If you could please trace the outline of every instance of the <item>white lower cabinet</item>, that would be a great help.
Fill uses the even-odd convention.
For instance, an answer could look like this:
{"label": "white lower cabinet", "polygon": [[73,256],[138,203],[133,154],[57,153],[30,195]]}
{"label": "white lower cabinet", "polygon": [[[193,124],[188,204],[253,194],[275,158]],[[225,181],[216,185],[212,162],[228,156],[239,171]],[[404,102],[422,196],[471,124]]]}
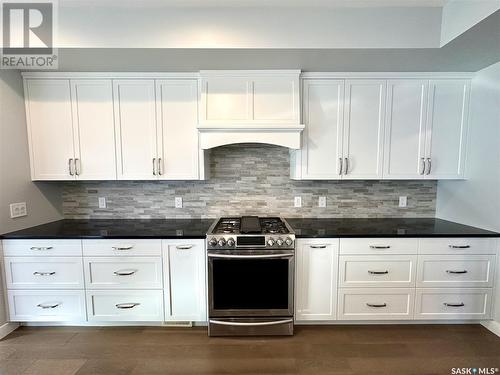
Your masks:
{"label": "white lower cabinet", "polygon": [[11,321],[28,322],[65,322],[69,321],[80,322],[85,320],[85,292],[82,290],[8,290],[9,317]]}
{"label": "white lower cabinet", "polygon": [[416,302],[415,319],[489,319],[491,314],[492,296],[492,289],[488,288],[460,289],[453,288],[429,289],[417,289],[416,296]]}
{"label": "white lower cabinet", "polygon": [[336,320],[336,312],[337,277],[338,261],[338,239],[320,239],[302,240],[298,239],[297,243],[295,260],[296,264],[295,299],[295,318],[297,321],[308,320]]}
{"label": "white lower cabinet", "polygon": [[163,240],[164,281],[165,287],[165,321],[207,321],[206,267],[206,261],[205,240]]}
{"label": "white lower cabinet", "polygon": [[341,288],[339,291],[338,303],[339,307],[339,320],[408,320],[413,318],[415,291],[413,288],[351,288]]}
{"label": "white lower cabinet", "polygon": [[130,322],[140,322],[163,321],[163,294],[162,290],[95,290],[86,292],[87,306],[87,315],[89,321],[104,322],[119,322],[123,321]]}

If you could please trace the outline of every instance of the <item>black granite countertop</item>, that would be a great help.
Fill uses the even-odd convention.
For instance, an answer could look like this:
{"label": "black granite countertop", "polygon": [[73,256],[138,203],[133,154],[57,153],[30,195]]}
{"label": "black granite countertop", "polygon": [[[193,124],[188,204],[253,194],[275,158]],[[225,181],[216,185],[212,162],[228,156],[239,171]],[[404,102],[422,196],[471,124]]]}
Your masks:
{"label": "black granite countertop", "polygon": [[[77,239],[125,238],[133,239],[172,238],[203,239],[214,219],[119,219],[111,220],[105,219],[77,220],[65,219],[1,235],[0,238],[9,239]],[[305,218],[291,218],[286,219],[296,233],[297,238],[359,237],[500,237],[499,233],[489,231],[444,220],[431,218],[329,218],[325,219]]]}
{"label": "black granite countertop", "polygon": [[432,218],[329,218],[325,219],[303,218],[291,218],[286,220],[295,231],[297,238],[359,237],[469,237],[500,237],[500,233],[485,230],[440,219]]}

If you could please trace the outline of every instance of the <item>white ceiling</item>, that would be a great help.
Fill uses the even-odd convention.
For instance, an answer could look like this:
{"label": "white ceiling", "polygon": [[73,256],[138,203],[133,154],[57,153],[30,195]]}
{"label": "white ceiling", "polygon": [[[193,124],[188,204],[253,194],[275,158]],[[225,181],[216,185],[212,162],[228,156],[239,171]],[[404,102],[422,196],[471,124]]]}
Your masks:
{"label": "white ceiling", "polygon": [[150,7],[154,8],[165,7],[353,7],[360,8],[383,7],[443,7],[449,0],[119,0],[59,0],[59,5],[66,7],[111,7],[132,8],[136,7],[145,8]]}

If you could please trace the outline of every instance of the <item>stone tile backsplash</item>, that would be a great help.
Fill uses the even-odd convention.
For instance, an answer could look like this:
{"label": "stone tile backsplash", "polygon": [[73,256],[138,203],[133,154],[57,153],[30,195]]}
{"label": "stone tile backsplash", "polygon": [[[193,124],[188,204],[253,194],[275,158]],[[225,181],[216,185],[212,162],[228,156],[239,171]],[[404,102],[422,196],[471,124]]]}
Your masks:
{"label": "stone tile backsplash", "polygon": [[[246,144],[227,146],[213,149],[210,156],[210,178],[205,181],[124,181],[89,182],[69,182],[63,184],[63,210],[65,218],[77,219],[92,218],[211,218],[226,215],[280,215],[286,217],[435,217],[436,181],[294,181],[289,178],[289,150],[284,148],[264,145]],[[398,199],[400,195],[408,196],[408,208],[398,208]],[[183,209],[174,208],[174,199],[177,195],[183,198]],[[98,200],[100,196],[107,198],[107,209],[98,209]],[[302,208],[293,208],[294,196],[302,196]],[[318,208],[319,196],[327,196],[327,208]]]}

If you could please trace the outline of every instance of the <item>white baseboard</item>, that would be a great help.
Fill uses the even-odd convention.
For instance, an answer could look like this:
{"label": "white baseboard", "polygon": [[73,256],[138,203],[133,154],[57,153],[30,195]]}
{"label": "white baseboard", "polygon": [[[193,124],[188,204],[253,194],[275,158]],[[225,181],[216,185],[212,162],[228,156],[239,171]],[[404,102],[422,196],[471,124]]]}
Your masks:
{"label": "white baseboard", "polygon": [[19,327],[19,324],[17,323],[6,323],[0,326],[0,339],[1,339],[5,337],[9,334],[15,330]]}
{"label": "white baseboard", "polygon": [[500,337],[500,322],[491,320],[492,321],[485,321],[481,323],[482,325],[493,333]]}

